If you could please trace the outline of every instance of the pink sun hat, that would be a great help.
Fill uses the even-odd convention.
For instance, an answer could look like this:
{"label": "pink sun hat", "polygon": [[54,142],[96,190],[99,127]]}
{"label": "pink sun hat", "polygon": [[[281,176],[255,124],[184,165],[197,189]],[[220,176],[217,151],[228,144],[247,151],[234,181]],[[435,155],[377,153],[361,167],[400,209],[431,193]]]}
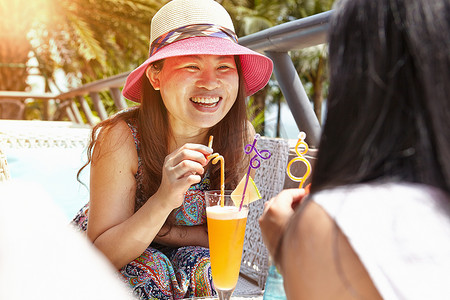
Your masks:
{"label": "pink sun hat", "polygon": [[241,63],[242,73],[245,84],[246,95],[250,96],[265,86],[271,77],[273,64],[269,58],[237,43],[237,38],[231,18],[226,10],[218,3],[213,0],[172,0],[162,7],[152,18],[151,25],[150,45],[149,58],[137,68],[130,73],[127,79],[122,92],[124,97],[135,102],[141,102],[142,96],[142,80],[146,80],[145,71],[152,62],[171,57],[191,55],[238,55]]}

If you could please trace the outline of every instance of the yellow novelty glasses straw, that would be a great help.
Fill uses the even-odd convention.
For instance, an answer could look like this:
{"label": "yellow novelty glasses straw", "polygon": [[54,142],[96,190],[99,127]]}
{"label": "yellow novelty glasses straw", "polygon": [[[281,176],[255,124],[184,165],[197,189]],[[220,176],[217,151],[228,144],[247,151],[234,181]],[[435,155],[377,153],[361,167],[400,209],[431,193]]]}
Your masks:
{"label": "yellow novelty glasses straw", "polygon": [[[291,180],[295,182],[299,182],[299,188],[302,188],[304,183],[307,179],[309,176],[311,172],[311,165],[309,162],[303,155],[307,153],[308,149],[308,144],[304,141],[306,137],[306,133],[304,132],[300,132],[298,141],[295,147],[295,151],[298,157],[293,158],[288,164],[287,167],[287,173]],[[303,177],[297,177],[293,175],[292,174],[290,170],[291,165],[296,161],[300,161],[304,163],[306,166],[306,171]],[[302,151],[298,150],[301,146]]]}

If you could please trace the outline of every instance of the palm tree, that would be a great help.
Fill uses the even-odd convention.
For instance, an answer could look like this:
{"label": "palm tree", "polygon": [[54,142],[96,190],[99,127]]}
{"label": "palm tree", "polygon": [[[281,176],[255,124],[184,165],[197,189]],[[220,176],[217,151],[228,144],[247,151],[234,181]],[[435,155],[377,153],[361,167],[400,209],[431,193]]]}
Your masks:
{"label": "palm tree", "polygon": [[141,61],[146,58],[148,49],[149,21],[151,17],[164,3],[157,0],[104,0],[100,1],[82,0],[0,0],[0,90],[12,90],[23,91],[27,89],[26,80],[30,72],[29,63],[31,57],[35,60],[36,68],[46,81],[46,91],[51,83],[58,88],[58,84],[55,78],[55,70],[62,69],[66,75],[69,86],[77,85],[127,71],[133,68]]}
{"label": "palm tree", "polygon": [[[335,0],[251,0],[243,4],[239,0],[233,1],[229,1],[235,6],[232,11],[237,25],[237,30],[240,36],[243,36],[275,25],[302,18],[330,10]],[[321,120],[321,113],[322,101],[327,90],[327,52],[324,46],[304,50],[292,51],[290,53],[291,57],[310,98],[313,99],[314,109],[319,121]],[[269,99],[280,108],[280,103],[284,98],[277,87],[267,87],[259,94],[255,95],[255,105],[259,106],[259,110],[263,110],[265,106],[265,98]],[[277,120],[281,120],[280,110],[278,110]],[[279,136],[279,122],[277,122],[277,136]],[[223,1],[224,7],[227,1]]]}
{"label": "palm tree", "polygon": [[[37,3],[33,2],[28,6],[22,7],[15,1],[0,0],[0,90],[25,90],[27,85],[26,82],[28,75],[26,64],[31,47],[26,37],[27,30],[31,25],[32,21],[28,18],[13,14],[10,12],[19,9],[23,12],[23,16],[32,15]],[[7,116],[14,116],[13,111],[16,107],[11,102],[6,104],[0,104],[0,113]]]}

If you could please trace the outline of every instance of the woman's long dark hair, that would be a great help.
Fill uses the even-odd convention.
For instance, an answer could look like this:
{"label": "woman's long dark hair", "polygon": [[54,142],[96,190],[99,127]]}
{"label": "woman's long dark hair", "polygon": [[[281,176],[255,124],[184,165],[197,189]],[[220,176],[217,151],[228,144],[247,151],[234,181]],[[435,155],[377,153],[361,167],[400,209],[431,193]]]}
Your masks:
{"label": "woman's long dark hair", "polygon": [[312,192],[340,185],[383,180],[394,180],[429,184],[450,193],[450,26],[450,2],[445,0],[345,0],[337,3],[330,25],[329,46],[330,74],[330,85],[327,114],[311,185]]}
{"label": "woman's long dark hair", "polygon": [[[136,119],[139,133],[140,147],[140,154],[143,164],[143,191],[136,191],[138,199],[145,199],[145,201],[156,192],[160,185],[162,177],[162,171],[164,160],[168,153],[169,138],[172,134],[168,125],[168,119],[167,112],[159,92],[154,90],[148,80],[144,77],[143,84],[143,98],[138,108],[116,114],[116,115],[97,124],[92,131],[91,141],[87,152],[88,162],[78,171],[78,176],[83,169],[93,161],[92,155],[94,147],[101,141],[103,134],[121,121],[132,119]],[[244,145],[249,142],[248,130],[248,121],[245,100],[245,84],[242,76],[239,58],[235,57],[240,80],[237,99],[225,117],[209,130],[209,135],[215,136],[213,147],[214,151],[225,157],[225,170],[226,187],[232,189],[237,185],[244,173],[244,167],[248,159],[244,154]],[[211,187],[217,190],[220,186],[220,165],[211,165]],[[160,61],[151,66],[159,70],[163,67],[164,61]],[[144,203],[135,203],[135,211],[139,209]]]}

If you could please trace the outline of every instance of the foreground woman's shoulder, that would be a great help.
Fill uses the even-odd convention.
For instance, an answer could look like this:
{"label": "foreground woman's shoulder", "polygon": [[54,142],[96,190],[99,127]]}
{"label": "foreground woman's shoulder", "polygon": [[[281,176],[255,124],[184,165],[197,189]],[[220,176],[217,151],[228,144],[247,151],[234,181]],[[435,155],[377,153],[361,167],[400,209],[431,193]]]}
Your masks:
{"label": "foreground woman's shoulder", "polygon": [[302,210],[297,212],[290,222],[286,230],[281,250],[281,266],[286,282],[286,291],[290,299],[353,299],[357,298],[368,299],[381,299],[367,272],[345,236],[336,225],[333,219],[315,202],[309,201]]}

